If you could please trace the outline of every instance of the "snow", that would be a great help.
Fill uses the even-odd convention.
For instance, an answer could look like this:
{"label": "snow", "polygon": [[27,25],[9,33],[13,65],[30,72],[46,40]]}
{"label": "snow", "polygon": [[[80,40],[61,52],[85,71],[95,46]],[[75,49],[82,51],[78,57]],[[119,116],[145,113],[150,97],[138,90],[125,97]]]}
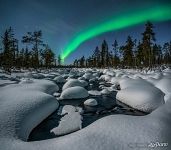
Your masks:
{"label": "snow", "polygon": [[63,90],[64,90],[71,87],[78,86],[84,87],[85,85],[85,83],[81,82],[77,79],[69,79],[64,85],[62,89]]}
{"label": "snow", "polygon": [[[26,141],[32,129],[35,127],[54,111],[54,110],[58,108],[58,103],[54,97],[48,94],[52,92],[52,89],[49,87],[55,87],[55,85],[49,81],[42,81],[42,83],[37,82],[35,81],[34,83],[30,83],[10,85],[1,88],[0,93],[1,97],[0,98],[1,105],[0,114],[0,118],[1,128],[0,133],[1,137],[5,137],[7,138],[11,136],[16,137],[25,141]],[[5,115],[5,120],[4,118]]]}
{"label": "snow", "polygon": [[20,84],[22,84],[33,83],[34,81],[32,79],[28,78],[22,78],[20,82]]}
{"label": "snow", "polygon": [[[153,78],[156,73],[151,71],[147,74],[142,72],[138,72],[131,70],[131,74],[129,70],[114,71],[117,77],[117,83],[121,86],[121,90],[117,93],[124,96],[125,101],[132,103],[142,104],[144,103],[143,107],[138,107],[152,112],[150,114],[143,116],[119,115],[112,115],[104,117],[96,121],[85,128],[73,133],[60,137],[58,137],[41,141],[25,142],[33,128],[34,128],[43,120],[58,108],[58,102],[54,97],[50,95],[59,90],[58,86],[54,82],[46,80],[39,80],[33,79],[34,83],[16,84],[12,84],[1,87],[0,88],[0,149],[7,150],[48,150],[68,150],[72,149],[77,150],[102,150],[106,149],[109,150],[113,149],[120,150],[138,150],[137,143],[144,144],[144,149],[150,149],[149,146],[151,142],[162,142],[171,143],[171,132],[170,128],[171,120],[171,112],[170,83],[170,69],[165,69],[160,76]],[[66,108],[61,110],[61,113],[66,114],[63,119],[61,119],[60,126],[64,128],[67,123],[65,130],[60,130],[58,129],[59,132],[64,131],[63,134],[73,131],[67,127],[70,126],[74,126],[75,130],[76,125],[80,130],[81,119],[79,112],[77,108],[72,108],[69,105],[70,111]],[[158,147],[154,149],[171,149],[170,143],[167,147]],[[78,120],[78,125],[72,120]],[[155,83],[149,82],[149,78],[151,82],[154,78]],[[74,87],[70,87],[62,91],[68,90]],[[85,73],[86,69],[80,70]],[[66,121],[63,127],[62,122]],[[163,99],[167,99],[165,104]],[[134,74],[138,77],[133,78]],[[126,92],[128,96],[125,96]],[[129,101],[127,98],[131,98]],[[134,101],[131,101],[133,97]]]}
{"label": "snow", "polygon": [[78,86],[73,86],[75,87],[71,87],[64,90],[63,91],[61,94],[60,99],[74,99],[85,98],[89,96],[88,92],[85,88]]}
{"label": "snow", "polygon": [[82,76],[86,79],[89,80],[93,78],[93,77],[92,73],[88,73],[90,72],[86,73]]}
{"label": "snow", "polygon": [[164,78],[160,80],[156,83],[156,87],[160,89],[165,93],[171,93],[171,75],[170,78]]}
{"label": "snow", "polygon": [[161,105],[164,104],[164,93],[158,89],[154,87],[148,86],[143,87],[139,86],[140,87],[134,86],[136,87],[131,87],[123,89],[120,91],[118,91],[116,98],[120,101],[132,107],[141,111],[147,112],[151,112],[157,108]]}
{"label": "snow", "polygon": [[90,98],[91,99],[87,99],[84,103],[84,105],[91,106],[95,106],[99,104],[97,103],[96,99]]}
{"label": "snow", "polygon": [[164,96],[165,94],[159,89],[155,87],[154,86],[154,85],[149,82],[145,81],[147,80],[136,78],[138,79],[132,79],[128,77],[121,79],[119,83],[120,83],[120,85],[121,91],[118,91],[116,98],[120,101],[132,107],[141,111],[148,112],[150,112],[154,110],[163,104],[164,104]]}
{"label": "snow", "polygon": [[81,129],[82,127],[82,115],[81,117],[80,112],[78,112],[74,106],[69,105],[65,105],[62,110],[62,115],[66,114],[65,115],[65,116],[61,118],[60,123],[59,121],[59,126],[56,127],[51,130],[50,132],[58,136],[60,135],[64,135],[70,133]]}
{"label": "snow", "polygon": [[59,76],[55,77],[53,80],[57,83],[65,83],[67,81],[63,78],[65,77]]}
{"label": "snow", "polygon": [[16,81],[6,80],[4,80],[0,79],[0,86],[9,85],[7,84],[12,84],[16,83]]}
{"label": "snow", "polygon": [[102,95],[101,94],[101,92],[96,90],[91,90],[87,92],[91,95],[98,96]]}
{"label": "snow", "polygon": [[88,86],[88,82],[84,80],[79,80],[79,82],[81,82],[83,87],[84,87]]}
{"label": "snow", "polygon": [[110,91],[106,88],[102,90],[101,93],[102,94],[107,95],[111,93],[111,91]]}

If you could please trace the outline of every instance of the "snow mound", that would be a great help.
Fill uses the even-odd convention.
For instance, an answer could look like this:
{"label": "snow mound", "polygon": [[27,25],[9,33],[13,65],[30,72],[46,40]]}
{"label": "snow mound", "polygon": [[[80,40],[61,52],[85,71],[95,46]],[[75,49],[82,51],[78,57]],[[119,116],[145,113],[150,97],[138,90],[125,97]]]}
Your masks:
{"label": "snow mound", "polygon": [[111,93],[111,91],[109,91],[109,90],[105,88],[105,90],[104,88],[101,92],[101,94],[107,95]]}
{"label": "snow mound", "polygon": [[171,93],[171,78],[164,78],[160,80],[156,83],[156,87],[163,91],[165,94],[170,93]]}
{"label": "snow mound", "polygon": [[154,87],[152,86],[154,85],[149,82],[143,79],[132,79],[127,77],[125,78],[124,78],[119,81],[120,87],[122,89],[124,89],[130,87],[135,87],[133,86],[140,87],[145,87],[149,86]]}
{"label": "snow mound", "polygon": [[61,94],[60,99],[74,99],[85,98],[89,96],[88,92],[85,88],[78,86],[74,86],[76,87],[71,87],[64,90]]}
{"label": "snow mound", "polygon": [[84,80],[79,80],[82,84],[83,88],[84,87],[88,86],[88,82]]}
{"label": "snow mound", "polygon": [[69,79],[64,85],[62,89],[63,90],[64,90],[71,87],[78,86],[84,87],[85,83],[80,82],[78,79]]}
{"label": "snow mound", "polygon": [[[48,116],[57,109],[59,104],[58,103],[54,97],[46,93],[51,92],[51,91],[52,90],[48,91],[51,86],[54,87],[52,83],[49,81],[50,82],[44,81],[41,85],[41,89],[40,87],[40,83],[35,81],[35,83],[10,85],[0,89],[0,99],[1,103],[0,110],[0,122],[1,128],[0,133],[1,137],[6,137],[13,136],[19,139],[26,141],[29,135],[33,128],[34,128]],[[5,115],[5,120],[4,118]]]}
{"label": "snow mound", "polygon": [[87,99],[84,103],[84,105],[91,106],[95,106],[99,104],[97,103],[96,99],[90,98],[92,99]]}
{"label": "snow mound", "polygon": [[87,80],[90,80],[92,77],[93,79],[93,77],[92,73],[86,73],[82,76]]}
{"label": "snow mound", "polygon": [[0,78],[0,86],[2,86],[12,84],[16,83],[16,81],[6,80],[1,80]]}
{"label": "snow mound", "polygon": [[82,127],[82,115],[81,117],[80,112],[78,112],[74,106],[69,105],[65,105],[62,110],[62,114],[65,114],[65,116],[61,118],[60,123],[59,121],[59,126],[56,127],[51,130],[50,132],[53,133],[58,136],[60,135],[64,135],[70,133],[81,129]]}
{"label": "snow mound", "polygon": [[63,78],[65,77],[59,76],[55,77],[53,80],[57,83],[65,83],[67,81]]}
{"label": "snow mound", "polygon": [[118,91],[116,98],[120,101],[138,110],[145,112],[151,112],[163,104],[164,104],[164,93],[158,89],[154,87],[150,86],[142,86],[140,85],[139,87],[135,86],[130,87],[123,89],[120,91]]}
{"label": "snow mound", "polygon": [[87,92],[91,95],[98,96],[102,95],[101,94],[101,92],[96,90],[91,90]]}
{"label": "snow mound", "polygon": [[34,81],[32,79],[28,78],[22,78],[20,82],[20,84],[22,84],[33,83]]}

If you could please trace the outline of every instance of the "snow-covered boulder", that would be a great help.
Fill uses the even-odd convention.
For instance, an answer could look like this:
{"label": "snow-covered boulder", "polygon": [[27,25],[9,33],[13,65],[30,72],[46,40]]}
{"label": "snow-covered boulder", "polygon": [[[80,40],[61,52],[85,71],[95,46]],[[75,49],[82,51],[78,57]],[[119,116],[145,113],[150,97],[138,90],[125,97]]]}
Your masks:
{"label": "snow-covered boulder", "polygon": [[85,85],[85,81],[84,83],[79,81],[78,79],[69,79],[64,85],[62,89],[63,90],[64,90],[71,87],[78,86],[84,87]]}
{"label": "snow-covered boulder", "polygon": [[87,92],[91,95],[98,96],[102,95],[101,94],[101,92],[96,90],[91,90]]}
{"label": "snow-covered boulder", "polygon": [[62,115],[64,115],[61,119],[58,126],[52,129],[51,130],[50,132],[58,136],[60,135],[64,135],[70,133],[81,129],[82,127],[82,116],[81,116],[79,111],[77,111],[77,109],[73,106],[69,105],[65,105],[62,110]]}
{"label": "snow-covered boulder", "polygon": [[156,87],[163,91],[165,94],[170,93],[171,93],[171,78],[164,78],[160,80],[156,83]]}
{"label": "snow-covered boulder", "polygon": [[74,99],[85,98],[89,96],[88,92],[85,88],[78,86],[73,86],[75,87],[71,87],[64,90],[61,94],[60,99]]}
{"label": "snow-covered boulder", "polygon": [[65,83],[67,81],[63,78],[65,77],[59,76],[55,77],[53,80],[57,83]]}
{"label": "snow-covered boulder", "polygon": [[91,99],[87,99],[84,103],[84,105],[91,106],[95,106],[99,104],[97,103],[96,99],[90,98]]}
{"label": "snow-covered boulder", "polygon": [[[0,137],[4,137],[8,138],[8,137],[12,136],[16,137],[25,141],[27,140],[29,135],[33,128],[34,128],[47,117],[58,108],[59,104],[58,103],[54,97],[48,94],[47,94],[50,87],[54,87],[49,80],[49,82],[44,81],[41,85],[41,87],[39,82],[35,81],[34,83],[26,84],[18,84],[7,86],[6,86],[0,90],[0,99],[1,103],[0,108],[0,124],[1,128],[0,133]],[[4,118],[5,115],[5,120]]]}
{"label": "snow-covered boulder", "polygon": [[163,104],[164,104],[164,93],[160,90],[154,87],[150,86],[142,86],[140,85],[139,87],[135,86],[130,87],[123,89],[120,91],[118,91],[116,98],[120,101],[138,110],[145,112],[151,112]]}
{"label": "snow-covered boulder", "polygon": [[32,83],[34,82],[33,79],[27,78],[22,78],[20,82],[19,83],[19,84],[23,84]]}
{"label": "snow-covered boulder", "polygon": [[25,72],[24,75],[25,78],[32,78],[33,77],[32,72]]}
{"label": "snow-covered boulder", "polygon": [[83,87],[84,87],[88,86],[88,82],[84,80],[79,80],[79,82],[81,82]]}
{"label": "snow-covered boulder", "polygon": [[101,94],[107,95],[111,93],[111,91],[110,91],[106,88],[104,88],[101,92]]}

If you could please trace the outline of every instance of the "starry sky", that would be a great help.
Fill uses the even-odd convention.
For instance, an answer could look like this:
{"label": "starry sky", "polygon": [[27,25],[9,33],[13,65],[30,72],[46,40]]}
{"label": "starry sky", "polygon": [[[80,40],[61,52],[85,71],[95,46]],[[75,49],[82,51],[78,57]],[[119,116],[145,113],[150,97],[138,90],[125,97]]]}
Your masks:
{"label": "starry sky", "polygon": [[[84,32],[88,28],[106,21],[115,15],[115,17],[130,13],[137,13],[138,10],[147,11],[145,10],[149,8],[158,7],[164,4],[171,4],[168,0],[127,0],[0,0],[0,34],[2,35],[5,29],[11,26],[14,28],[15,34],[17,38],[21,40],[23,35],[27,32],[37,30],[42,30],[44,42],[49,44],[49,45],[57,55],[61,53],[68,43],[80,32]],[[75,58],[80,58],[83,54],[86,58],[90,55],[97,45],[101,45],[102,41],[105,39],[108,43],[110,48],[113,41],[117,38],[119,45],[124,44],[126,39],[129,34],[132,38],[141,39],[141,34],[144,30],[144,23],[134,26],[129,27],[115,31],[108,32],[97,36],[88,40],[84,42],[72,53],[66,58],[65,63],[67,64],[72,63]],[[166,20],[168,21],[154,22],[157,43],[162,44],[166,42],[171,40],[171,20]]]}

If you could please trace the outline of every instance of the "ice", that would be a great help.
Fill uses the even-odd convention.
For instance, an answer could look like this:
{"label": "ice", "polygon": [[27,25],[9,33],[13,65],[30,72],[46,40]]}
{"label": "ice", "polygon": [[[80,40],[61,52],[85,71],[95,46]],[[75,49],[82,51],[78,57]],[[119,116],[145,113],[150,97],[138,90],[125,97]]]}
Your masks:
{"label": "ice", "polygon": [[61,94],[60,99],[74,99],[85,98],[89,96],[88,92],[85,88],[78,86],[73,86],[75,87],[71,87],[64,90],[63,91]]}

